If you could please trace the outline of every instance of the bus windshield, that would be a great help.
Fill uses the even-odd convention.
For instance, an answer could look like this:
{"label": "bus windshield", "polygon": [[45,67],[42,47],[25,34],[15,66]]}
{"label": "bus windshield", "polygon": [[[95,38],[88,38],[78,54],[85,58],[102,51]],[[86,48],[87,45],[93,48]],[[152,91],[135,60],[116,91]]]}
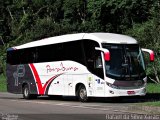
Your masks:
{"label": "bus windshield", "polygon": [[139,79],[139,80],[144,78],[145,76],[145,67],[143,58],[142,53],[138,44],[109,44],[103,43],[102,46],[110,51],[110,61],[105,61],[105,64],[106,76],[117,80],[135,80]]}

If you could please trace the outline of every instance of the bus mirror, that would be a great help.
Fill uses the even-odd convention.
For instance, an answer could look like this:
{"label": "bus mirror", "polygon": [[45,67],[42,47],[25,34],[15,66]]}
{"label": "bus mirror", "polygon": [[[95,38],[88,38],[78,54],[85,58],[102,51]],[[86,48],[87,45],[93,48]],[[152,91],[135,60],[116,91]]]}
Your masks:
{"label": "bus mirror", "polygon": [[148,49],[146,49],[142,48],[142,51],[145,52],[149,53],[150,57],[150,62],[153,62],[154,60],[154,52],[152,50]]}
{"label": "bus mirror", "polygon": [[108,51],[103,53],[105,54],[104,55],[105,61],[110,61],[110,52]]}
{"label": "bus mirror", "polygon": [[104,57],[105,61],[110,61],[110,53],[108,49],[95,47],[96,50],[99,50],[103,52],[104,53]]}

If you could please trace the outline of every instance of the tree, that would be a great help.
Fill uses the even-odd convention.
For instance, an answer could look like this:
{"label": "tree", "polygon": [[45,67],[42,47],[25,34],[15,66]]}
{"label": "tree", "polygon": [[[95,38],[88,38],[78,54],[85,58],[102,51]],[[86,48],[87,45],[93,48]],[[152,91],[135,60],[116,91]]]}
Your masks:
{"label": "tree", "polygon": [[159,59],[160,51],[160,13],[160,3],[159,1],[155,1],[151,10],[151,12],[153,15],[150,19],[142,24],[134,24],[132,29],[129,30],[125,33],[131,35],[139,40],[141,46],[146,48],[150,48],[150,49],[154,50],[155,54],[155,62],[153,63],[148,65],[147,73],[148,73],[150,80],[154,81],[156,83],[160,83],[160,69],[159,71],[160,63],[160,57]]}
{"label": "tree", "polygon": [[[64,34],[70,33],[87,32],[107,32],[122,33],[131,35],[139,39],[140,44],[144,47],[152,48],[152,46],[156,46],[153,50],[159,51],[160,42],[159,23],[160,14],[159,7],[159,0],[98,0],[0,0],[0,16],[1,14],[0,23],[0,38],[6,45],[0,48],[0,59],[2,62],[0,64],[5,70],[6,48],[12,46],[19,45],[24,43],[49,37]],[[156,56],[156,64],[158,64],[159,60]],[[155,65],[155,70],[158,71],[157,67]],[[155,52],[157,56],[160,52]],[[154,74],[152,71],[148,73]]]}

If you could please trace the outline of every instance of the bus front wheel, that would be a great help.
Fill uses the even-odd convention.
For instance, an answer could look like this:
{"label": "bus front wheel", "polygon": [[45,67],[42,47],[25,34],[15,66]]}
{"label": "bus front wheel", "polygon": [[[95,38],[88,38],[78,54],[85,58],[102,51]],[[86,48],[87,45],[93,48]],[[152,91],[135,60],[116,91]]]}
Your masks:
{"label": "bus front wheel", "polygon": [[87,93],[86,89],[84,85],[81,85],[78,90],[78,97],[79,101],[83,102],[87,102],[88,100]]}

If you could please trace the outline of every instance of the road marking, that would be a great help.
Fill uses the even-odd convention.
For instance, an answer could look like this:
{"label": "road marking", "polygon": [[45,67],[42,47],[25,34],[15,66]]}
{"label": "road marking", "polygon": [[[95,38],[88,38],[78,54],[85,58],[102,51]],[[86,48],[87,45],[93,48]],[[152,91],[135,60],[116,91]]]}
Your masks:
{"label": "road marking", "polygon": [[[88,109],[96,110],[105,111],[111,111],[115,112],[128,113],[134,113],[136,112],[132,112],[127,110],[121,110],[123,109],[120,110],[116,109],[112,106],[106,106],[108,108],[101,108],[103,107],[105,106],[96,105],[85,105],[87,106],[83,105],[72,105],[69,103],[57,103],[55,104],[50,102],[46,103],[48,102],[38,101],[29,101],[23,100],[25,101],[19,100],[10,100],[14,102],[29,103],[37,104],[48,105],[58,106],[65,107],[77,108]],[[100,107],[100,108],[96,108],[99,107]],[[126,108],[125,106],[124,108]]]}
{"label": "road marking", "polygon": [[[15,100],[11,100],[11,101],[24,103],[28,103],[41,104],[47,105],[51,105],[55,106],[53,105],[58,106],[67,107],[80,108],[91,109],[95,110],[99,110],[106,111],[111,109],[107,109],[105,108],[106,109],[100,108],[94,108],[91,106],[92,107],[85,106],[81,105],[83,106],[79,105],[73,105],[66,103],[61,103],[55,104],[48,102],[49,103],[38,101],[23,101]],[[100,105],[99,107],[101,107]],[[98,106],[98,105],[97,104],[97,106]]]}
{"label": "road marking", "polygon": [[100,108],[93,108],[92,106],[90,107],[86,106],[74,105],[69,105],[71,104],[66,105],[68,104],[64,105],[56,104],[54,105],[60,106],[64,106],[69,107],[78,108],[91,109],[96,110],[107,111],[111,109],[107,109],[105,108],[106,109]]}
{"label": "road marking", "polygon": [[[127,114],[141,114],[139,113],[144,114],[146,113],[142,111],[141,112],[139,111],[130,111],[128,107],[127,106],[125,107],[122,106],[122,108],[121,106],[119,110],[119,108],[115,108],[115,106],[106,106],[106,108],[103,107],[105,106],[99,105],[92,105],[94,104],[90,105],[89,104],[85,105],[87,104],[83,105],[85,104],[81,105],[74,105],[70,103],[57,103],[49,102],[39,101],[35,101],[19,100],[9,100],[15,102],[28,103],[37,104],[48,105],[57,106],[66,107],[77,108],[88,109],[97,110],[104,111],[108,111],[119,112]],[[97,108],[98,107],[100,108]]]}
{"label": "road marking", "polygon": [[69,107],[76,108],[89,109],[96,110],[107,111],[111,109],[109,108],[95,108],[98,107],[102,107],[104,106],[94,105],[86,105],[88,106],[80,105],[72,105],[68,103],[58,103],[54,104],[49,102],[47,103],[48,102],[34,101],[29,101],[15,100],[9,100],[14,102],[29,103],[38,104],[51,105],[56,106]]}
{"label": "road marking", "polygon": [[107,114],[107,111],[119,112],[127,114],[145,114],[142,110],[141,112],[139,111],[133,111],[129,110],[129,106],[120,106],[120,108],[114,108],[117,106],[113,106],[109,105],[111,106],[106,106],[106,108],[103,108],[105,107],[101,105],[85,104],[84,102],[82,106],[82,104],[80,105],[74,105],[71,103],[55,103],[48,101],[50,102],[46,101],[48,102],[44,101],[37,101],[21,100],[9,100],[14,102],[29,103],[35,104],[50,105],[57,106],[66,107],[75,108],[88,109],[95,110],[106,111]]}

